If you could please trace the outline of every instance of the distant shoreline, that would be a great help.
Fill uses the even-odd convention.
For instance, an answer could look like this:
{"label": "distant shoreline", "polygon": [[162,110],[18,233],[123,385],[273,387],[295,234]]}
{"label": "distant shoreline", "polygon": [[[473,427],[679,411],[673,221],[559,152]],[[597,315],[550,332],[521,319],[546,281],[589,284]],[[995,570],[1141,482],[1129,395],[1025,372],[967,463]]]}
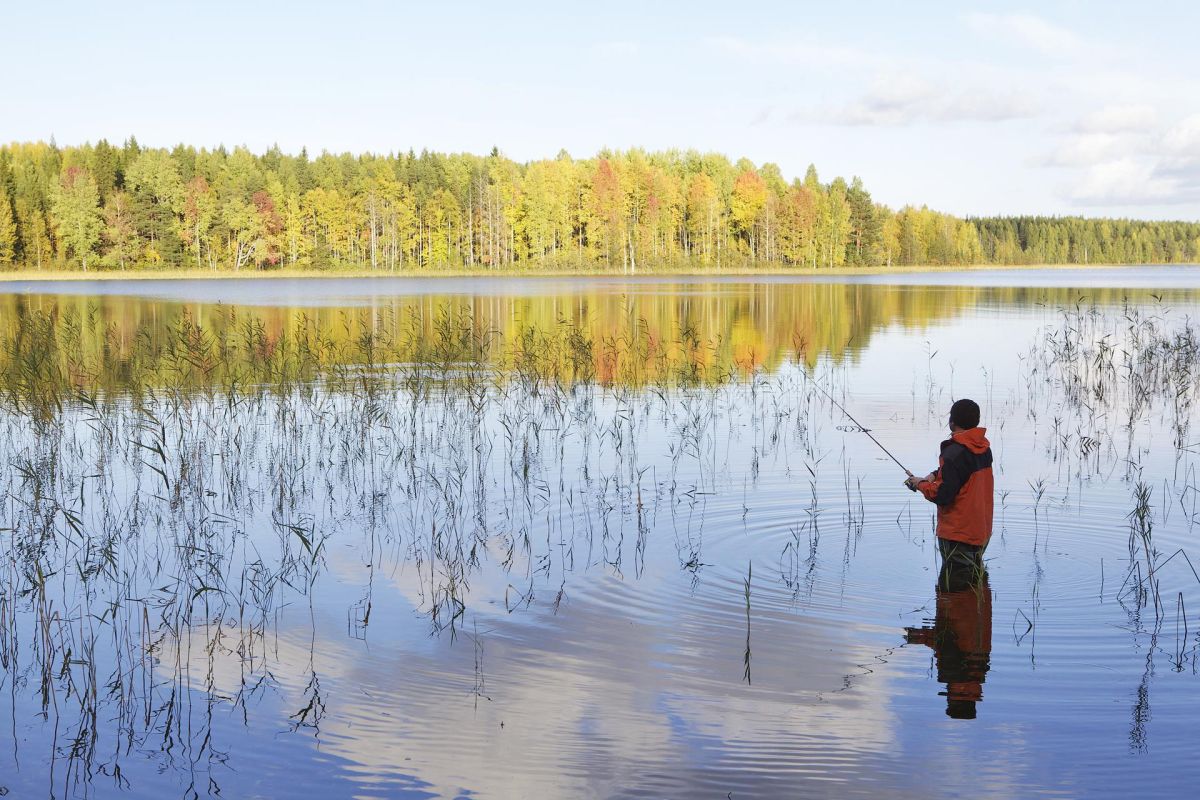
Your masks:
{"label": "distant shoreline", "polygon": [[180,280],[317,279],[377,278],[381,279],[430,278],[554,278],[577,277],[631,278],[648,277],[678,277],[682,278],[784,276],[806,277],[883,275],[1032,270],[1054,271],[1194,267],[1200,264],[1189,262],[1164,264],[1060,264],[917,266],[805,268],[702,268],[690,267],[643,269],[636,272],[604,271],[589,269],[562,269],[498,270],[453,268],[387,271],[296,269],[227,271],[179,270],[84,271],[80,270],[19,270],[0,273],[0,284],[24,282]]}

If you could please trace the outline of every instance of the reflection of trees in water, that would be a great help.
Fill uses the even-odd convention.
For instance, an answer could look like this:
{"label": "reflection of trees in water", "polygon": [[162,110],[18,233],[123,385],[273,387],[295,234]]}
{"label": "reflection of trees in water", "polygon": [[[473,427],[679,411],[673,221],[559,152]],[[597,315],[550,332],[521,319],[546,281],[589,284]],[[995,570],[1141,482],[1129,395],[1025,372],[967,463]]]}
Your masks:
{"label": "reflection of trees in water", "polygon": [[[104,754],[160,751],[165,767],[187,774],[231,757],[212,740],[213,714],[229,706],[244,717],[277,687],[279,615],[285,607],[317,606],[331,558],[363,557],[363,565],[339,565],[365,586],[346,612],[347,635],[364,639],[380,615],[374,594],[375,575],[403,576],[407,613],[428,621],[430,632],[455,637],[484,597],[508,613],[564,599],[572,576],[602,562],[615,576],[643,574],[646,547],[659,518],[691,506],[701,520],[706,496],[736,477],[715,457],[745,422],[763,432],[784,417],[797,425],[758,443],[763,458],[786,460],[810,408],[797,375],[788,371],[701,386],[690,375],[634,391],[624,383],[570,382],[532,339],[502,372],[460,357],[482,342],[446,313],[433,343],[412,339],[422,358],[383,369],[387,344],[374,337],[353,342],[358,368],[345,369],[323,333],[284,345],[265,336],[261,318],[251,317],[241,346],[259,358],[252,367],[222,367],[218,356],[232,345],[180,315],[171,339],[159,343],[158,372],[129,371],[124,392],[69,392],[67,387],[92,375],[86,359],[59,361],[47,356],[79,352],[84,333],[67,315],[29,314],[10,365],[0,426],[0,492],[14,501],[0,508],[9,556],[0,562],[0,662],[35,692],[24,700],[61,725],[54,742],[69,749],[69,767],[82,794],[91,780],[121,765]],[[317,731],[330,717],[329,694],[309,648],[303,686],[287,715],[293,731]],[[664,444],[676,457],[650,474],[639,447],[645,440]],[[318,367],[328,379],[322,386],[300,381]],[[167,384],[152,388],[146,374]],[[200,383],[219,373],[219,385]]]}
{"label": "reflection of trees in water", "polygon": [[[379,615],[374,593],[375,576],[404,573],[403,595],[435,631],[460,632],[467,609],[486,596],[507,612],[570,597],[569,576],[601,561],[618,574],[630,547],[637,576],[657,516],[678,515],[679,569],[696,577],[703,568],[704,498],[717,486],[744,486],[712,457],[729,441],[735,414],[755,431],[756,459],[809,464],[814,458],[811,397],[788,367],[738,381],[747,365],[777,365],[795,349],[795,332],[808,324],[807,357],[851,355],[880,324],[921,324],[997,298],[986,290],[904,290],[816,285],[720,298],[494,298],[451,304],[428,298],[371,309],[304,310],[198,307],[124,300],[80,302],[11,298],[1,323],[3,398],[22,412],[0,414],[0,489],[14,501],[0,518],[10,548],[0,567],[0,662],[31,691],[26,706],[63,722],[59,743],[82,782],[114,766],[101,754],[158,750],[169,767],[183,772],[228,756],[209,740],[213,710],[227,704],[244,715],[274,686],[280,608],[313,602],[335,542],[367,556],[363,591],[346,613],[347,634],[365,638]],[[314,730],[338,716],[310,641],[287,708],[294,731]],[[812,474],[809,518],[783,546],[781,578],[787,587],[811,587],[817,570],[819,491]],[[1046,387],[1022,401],[1062,403],[1061,380],[1072,386],[1075,345],[1035,376]],[[960,684],[982,683],[987,666],[957,632]],[[654,430],[673,457],[648,476],[637,445]],[[1099,449],[1064,446],[1063,460],[1093,464]],[[1143,739],[1149,704],[1138,703],[1134,730]],[[1114,440],[1093,425],[1077,441]],[[847,471],[847,551],[854,526]],[[969,685],[955,699],[971,703]],[[1105,369],[1101,381],[1123,380]]]}
{"label": "reflection of trees in water", "polygon": [[[372,306],[295,308],[232,306],[110,296],[0,295],[0,369],[5,385],[51,383],[88,389],[175,385],[216,386],[243,381],[305,380],[346,366],[371,367],[415,359],[480,361],[513,370],[530,369],[563,377],[636,385],[665,380],[713,381],[735,371],[773,367],[801,352],[810,366],[823,354],[837,361],[861,353],[877,330],[890,325],[917,327],[944,321],[981,304],[1074,303],[1080,293],[1067,289],[903,286],[856,284],[697,284],[657,285],[654,292],[619,293],[595,291],[556,296],[407,297],[381,301]],[[1092,290],[1088,295],[1102,303],[1130,295],[1128,290]]]}

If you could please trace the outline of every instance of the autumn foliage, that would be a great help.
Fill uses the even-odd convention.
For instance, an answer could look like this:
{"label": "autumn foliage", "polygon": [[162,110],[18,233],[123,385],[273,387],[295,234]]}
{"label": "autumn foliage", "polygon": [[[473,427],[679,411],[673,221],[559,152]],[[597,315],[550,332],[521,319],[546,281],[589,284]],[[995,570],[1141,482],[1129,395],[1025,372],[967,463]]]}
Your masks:
{"label": "autumn foliage", "polygon": [[606,151],[582,161],[567,155],[520,164],[495,151],[487,156],[430,153],[288,155],[274,148],[258,156],[245,149],[144,148],[132,139],[117,147],[105,142],[65,148],[38,142],[0,146],[0,267],[23,268],[264,270],[273,268],[356,269],[395,272],[446,267],[505,270],[569,269],[635,272],[649,268],[824,268],[845,266],[1058,263],[1174,263],[1200,260],[1200,224],[1050,217],[963,219],[921,207],[891,209],[874,202],[860,179],[821,182],[814,167],[789,181],[776,166],[693,152]]}

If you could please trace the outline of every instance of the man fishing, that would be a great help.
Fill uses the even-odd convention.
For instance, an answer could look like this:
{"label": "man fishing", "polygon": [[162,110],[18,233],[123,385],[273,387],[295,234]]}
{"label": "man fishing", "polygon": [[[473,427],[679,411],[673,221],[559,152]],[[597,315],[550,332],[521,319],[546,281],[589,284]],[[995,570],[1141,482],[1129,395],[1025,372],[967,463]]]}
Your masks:
{"label": "man fishing", "polygon": [[912,475],[904,482],[911,490],[919,492],[938,507],[936,533],[943,562],[942,575],[948,579],[956,572],[973,574],[979,580],[983,575],[983,553],[991,537],[993,520],[993,490],[992,455],[985,428],[978,427],[981,409],[973,400],[961,399],[953,403],[949,415],[950,438],[942,442],[938,469],[921,479]]}

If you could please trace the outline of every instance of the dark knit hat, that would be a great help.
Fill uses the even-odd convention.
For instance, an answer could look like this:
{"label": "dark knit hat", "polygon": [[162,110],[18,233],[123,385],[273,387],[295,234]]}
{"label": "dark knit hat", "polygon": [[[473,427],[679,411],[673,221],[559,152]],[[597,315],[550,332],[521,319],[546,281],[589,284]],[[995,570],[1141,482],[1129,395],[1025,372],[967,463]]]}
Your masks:
{"label": "dark knit hat", "polygon": [[955,401],[950,410],[950,421],[961,429],[969,429],[977,427],[980,420],[980,409],[977,403],[966,398]]}

